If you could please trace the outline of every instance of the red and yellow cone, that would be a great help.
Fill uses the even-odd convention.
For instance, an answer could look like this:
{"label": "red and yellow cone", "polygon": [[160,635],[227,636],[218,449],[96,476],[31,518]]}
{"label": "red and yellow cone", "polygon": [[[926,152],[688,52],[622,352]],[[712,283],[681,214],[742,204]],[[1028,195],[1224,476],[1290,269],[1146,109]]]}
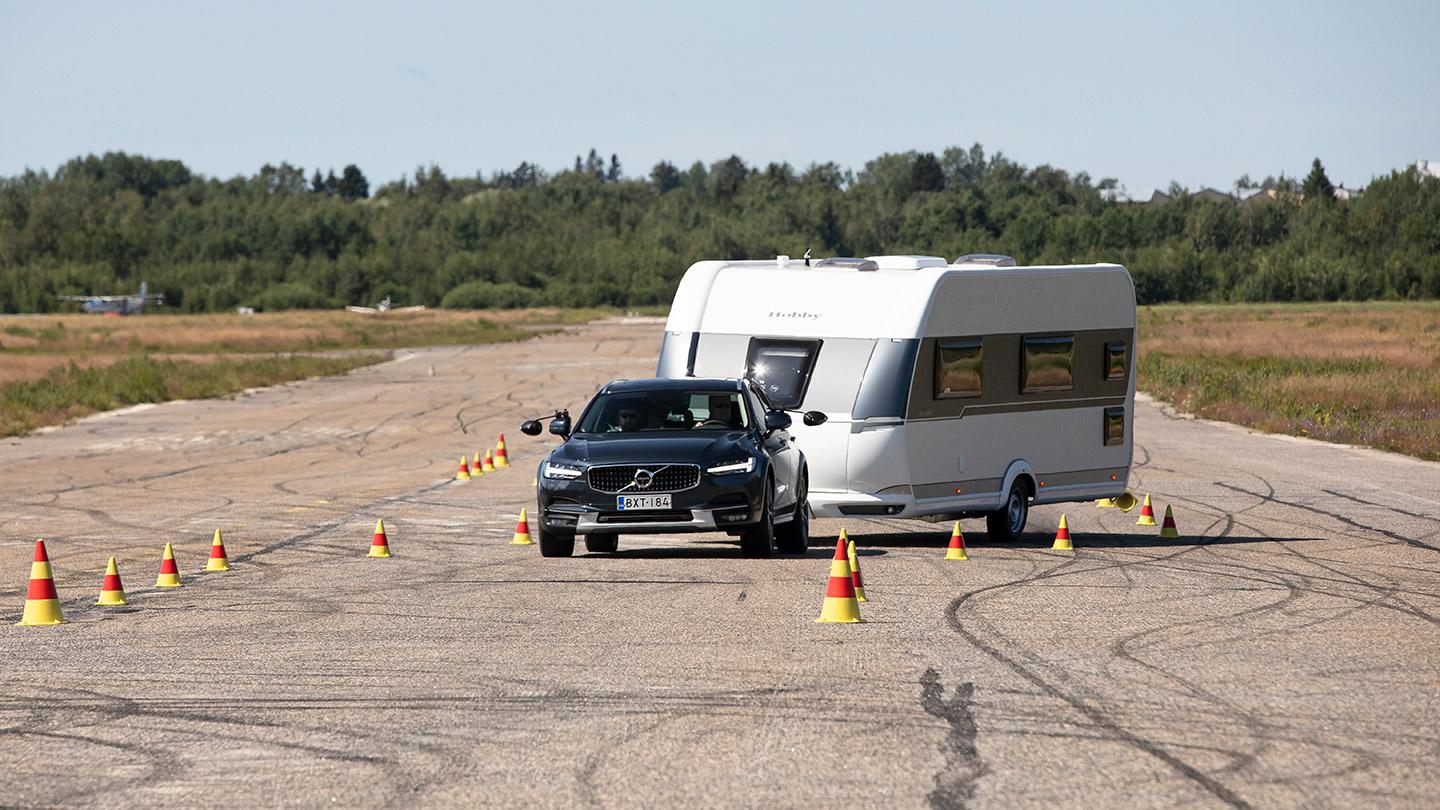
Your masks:
{"label": "red and yellow cone", "polygon": [[231,570],[223,542],[221,531],[217,528],[214,534],[210,551],[210,555],[205,568],[206,572],[218,572]]}
{"label": "red and yellow cone", "polygon": [[1180,538],[1171,507],[1167,504],[1160,534],[1161,538],[1174,539]]}
{"label": "red and yellow cone", "polygon": [[388,558],[392,556],[391,552],[388,545],[388,540],[382,520],[378,518],[368,556],[376,558]]}
{"label": "red and yellow cone", "polygon": [[1147,494],[1142,505],[1141,511],[1136,525],[1152,526],[1157,525],[1151,503],[1150,496]]}
{"label": "red and yellow cone", "polygon": [[102,582],[102,588],[96,606],[122,606],[128,604],[118,570],[116,559],[113,555],[109,559],[106,572]]}
{"label": "red and yellow cone", "polygon": [[1062,514],[1052,548],[1052,550],[1072,550],[1073,548],[1065,514]]}
{"label": "red and yellow cone", "polygon": [[178,568],[173,553],[172,545],[168,542],[164,549],[159,574],[157,578],[156,587],[167,588],[176,588],[182,586]]}
{"label": "red and yellow cone", "polygon": [[466,457],[462,454],[459,463],[459,469],[456,475],[456,480],[463,480],[467,481],[471,479],[469,468]]}
{"label": "red and yellow cone", "polygon": [[480,452],[476,450],[470,469],[472,479],[473,478],[483,477],[484,473],[482,469],[482,456]]}
{"label": "red and yellow cone", "polygon": [[953,526],[948,548],[944,560],[954,560],[963,561],[968,560],[967,552],[962,532],[961,531],[960,521],[956,520]]}
{"label": "red and yellow cone", "polygon": [[816,619],[816,623],[852,623],[861,622],[860,614],[849,563],[847,539],[842,538],[837,541],[836,551],[831,563],[830,575],[820,617]]}
{"label": "red and yellow cone", "polygon": [[488,473],[497,471],[493,461],[492,452],[489,448],[485,452],[483,459],[483,472]]}
{"label": "red and yellow cone", "polygon": [[846,531],[842,528],[840,537],[847,539],[847,550],[848,562],[851,569],[853,586],[857,602],[864,602],[868,601],[865,594],[862,575],[854,542],[846,537]]}
{"label": "red and yellow cone", "polygon": [[45,545],[43,539],[37,539],[35,547],[27,595],[21,620],[16,626],[45,626],[65,623],[62,614]]}
{"label": "red and yellow cone", "polygon": [[500,433],[498,438],[494,456],[494,466],[498,468],[504,468],[510,466],[507,455],[505,441],[503,433]]}
{"label": "red and yellow cone", "polygon": [[528,545],[533,543],[528,527],[527,514],[526,510],[522,508],[515,532],[510,544],[519,545]]}

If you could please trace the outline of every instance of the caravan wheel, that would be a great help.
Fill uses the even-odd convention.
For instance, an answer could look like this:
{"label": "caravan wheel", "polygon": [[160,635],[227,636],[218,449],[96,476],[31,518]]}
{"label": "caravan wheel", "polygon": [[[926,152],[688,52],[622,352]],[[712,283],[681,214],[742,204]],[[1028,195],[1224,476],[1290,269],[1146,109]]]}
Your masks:
{"label": "caravan wheel", "polygon": [[1003,509],[987,513],[987,525],[988,537],[992,540],[1003,542],[1015,542],[1021,538],[1028,516],[1028,489],[1023,481],[1018,479],[1012,484]]}

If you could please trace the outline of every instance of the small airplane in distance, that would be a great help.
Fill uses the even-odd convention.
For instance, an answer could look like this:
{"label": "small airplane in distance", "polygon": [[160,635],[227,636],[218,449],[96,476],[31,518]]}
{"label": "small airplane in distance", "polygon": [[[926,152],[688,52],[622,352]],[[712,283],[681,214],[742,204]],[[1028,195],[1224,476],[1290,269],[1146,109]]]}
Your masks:
{"label": "small airplane in distance", "polygon": [[346,306],[347,311],[355,313],[372,314],[391,312],[422,311],[426,309],[424,305],[404,307],[394,307],[390,296],[387,296],[374,307],[354,306]]}
{"label": "small airplane in distance", "polygon": [[147,304],[164,305],[164,294],[148,294],[146,282],[142,281],[137,295],[98,296],[86,296],[74,295],[58,296],[58,300],[80,302],[84,311],[88,313],[99,313],[125,315],[142,313]]}

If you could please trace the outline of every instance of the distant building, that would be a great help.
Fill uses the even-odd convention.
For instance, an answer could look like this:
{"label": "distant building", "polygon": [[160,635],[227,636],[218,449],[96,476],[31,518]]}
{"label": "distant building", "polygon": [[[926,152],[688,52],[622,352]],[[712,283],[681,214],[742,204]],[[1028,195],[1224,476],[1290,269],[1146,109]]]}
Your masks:
{"label": "distant building", "polygon": [[1235,198],[1229,194],[1209,187],[1205,187],[1194,193],[1193,197],[1198,200],[1204,200],[1214,202],[1235,202]]}
{"label": "distant building", "polygon": [[1418,160],[1413,167],[1419,176],[1424,176],[1440,178],[1440,161]]}

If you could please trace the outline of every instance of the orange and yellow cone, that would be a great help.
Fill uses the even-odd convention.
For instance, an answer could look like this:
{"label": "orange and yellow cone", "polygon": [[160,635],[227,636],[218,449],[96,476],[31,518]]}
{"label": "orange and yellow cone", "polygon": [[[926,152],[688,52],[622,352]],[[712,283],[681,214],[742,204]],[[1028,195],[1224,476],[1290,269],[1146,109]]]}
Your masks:
{"label": "orange and yellow cone", "polygon": [[1175,521],[1171,507],[1167,504],[1160,533],[1160,537],[1170,539],[1178,539],[1180,536]]}
{"label": "orange and yellow cone", "polygon": [[498,468],[504,468],[510,466],[507,455],[505,441],[503,433],[500,433],[498,438],[494,456],[494,466]]}
{"label": "orange and yellow cone", "polygon": [[1052,550],[1072,550],[1073,548],[1065,514],[1062,514],[1052,548]]}
{"label": "orange and yellow cone", "polygon": [[488,473],[497,471],[493,461],[492,452],[489,448],[485,452],[483,459],[483,472]]}
{"label": "orange and yellow cone", "polygon": [[462,454],[459,463],[459,469],[456,475],[456,480],[463,480],[467,481],[471,479],[469,468],[466,457]]}
{"label": "orange and yellow cone", "polygon": [[815,621],[819,623],[851,623],[862,622],[860,615],[849,564],[847,540],[842,538],[837,541],[836,551],[831,563],[831,568],[821,614]]}
{"label": "orange and yellow cone", "polygon": [[954,523],[948,548],[944,560],[954,560],[963,561],[968,560],[967,552],[959,520]]}
{"label": "orange and yellow cone", "polygon": [[231,570],[220,530],[217,528],[214,534],[210,551],[210,555],[204,570],[208,572],[219,572]]}
{"label": "orange and yellow cone", "polygon": [[388,558],[392,556],[391,552],[388,545],[388,540],[382,519],[377,519],[376,525],[368,556],[376,558]]}
{"label": "orange and yellow cone", "polygon": [[182,586],[177,564],[174,557],[172,545],[168,542],[164,549],[159,574],[157,578],[156,587],[165,588],[177,588]]}
{"label": "orange and yellow cone", "polygon": [[[853,587],[857,603],[869,601],[866,597],[863,582],[863,578],[858,559],[854,542],[847,539],[847,550],[848,562],[851,569]],[[843,528],[840,533],[842,538],[847,537]]]}
{"label": "orange and yellow cone", "polygon": [[113,555],[109,559],[106,572],[102,582],[102,588],[96,606],[122,606],[128,604],[118,570],[116,559]]}
{"label": "orange and yellow cone", "polygon": [[28,589],[21,620],[16,626],[45,626],[65,623],[62,614],[45,545],[43,539],[37,539],[35,547]]}
{"label": "orange and yellow cone", "polygon": [[476,450],[470,470],[472,479],[473,478],[483,477],[484,473],[482,469],[482,456],[480,452]]}
{"label": "orange and yellow cone", "polygon": [[1151,503],[1150,495],[1147,494],[1142,505],[1141,511],[1136,525],[1152,526],[1157,525]]}
{"label": "orange and yellow cone", "polygon": [[514,535],[510,543],[516,545],[528,545],[533,543],[528,527],[527,514],[526,510],[522,508]]}

